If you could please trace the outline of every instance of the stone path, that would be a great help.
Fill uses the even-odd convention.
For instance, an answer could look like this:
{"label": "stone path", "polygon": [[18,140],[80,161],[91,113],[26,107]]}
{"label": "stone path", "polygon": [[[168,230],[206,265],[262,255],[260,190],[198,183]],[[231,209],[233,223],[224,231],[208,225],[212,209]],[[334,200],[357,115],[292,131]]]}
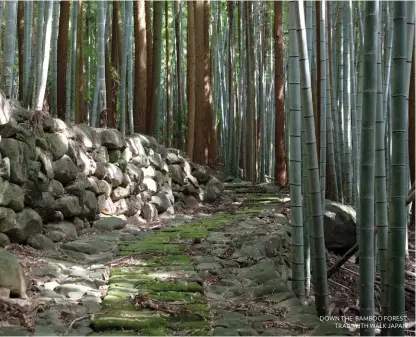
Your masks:
{"label": "stone path", "polygon": [[[348,331],[338,329],[332,324],[319,322],[313,304],[301,303],[290,290],[290,227],[288,219],[281,212],[285,202],[261,186],[253,187],[247,184],[228,184],[230,197],[236,200],[245,200],[246,207],[234,213],[221,213],[196,217],[177,217],[170,221],[170,226],[159,230],[145,231],[124,227],[118,219],[110,218],[100,221],[101,233],[62,244],[59,251],[70,261],[57,261],[50,258],[48,264],[37,267],[34,274],[41,279],[36,286],[41,293],[39,300],[47,308],[37,313],[35,335],[223,335],[268,335],[349,335]],[[0,328],[0,335],[23,335],[23,331]]]}

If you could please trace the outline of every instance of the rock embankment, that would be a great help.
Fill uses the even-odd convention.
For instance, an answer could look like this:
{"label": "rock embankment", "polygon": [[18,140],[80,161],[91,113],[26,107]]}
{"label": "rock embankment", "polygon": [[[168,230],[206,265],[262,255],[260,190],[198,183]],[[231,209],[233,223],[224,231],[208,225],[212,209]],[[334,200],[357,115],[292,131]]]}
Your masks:
{"label": "rock embankment", "polygon": [[208,202],[217,198],[222,189],[222,184],[207,167],[192,164],[180,150],[166,148],[151,137],[139,134],[125,137],[116,129],[94,129],[85,124],[70,125],[47,114],[34,132],[30,121],[34,113],[23,109],[16,102],[9,103],[2,98],[3,109],[0,130],[0,248],[11,243],[28,244],[36,248],[53,248],[55,243],[70,240],[86,232],[91,227],[98,229],[106,228],[104,216],[118,216],[123,220],[121,226],[128,222],[132,224],[156,220],[160,214],[173,214],[177,208],[195,207],[201,202]]}

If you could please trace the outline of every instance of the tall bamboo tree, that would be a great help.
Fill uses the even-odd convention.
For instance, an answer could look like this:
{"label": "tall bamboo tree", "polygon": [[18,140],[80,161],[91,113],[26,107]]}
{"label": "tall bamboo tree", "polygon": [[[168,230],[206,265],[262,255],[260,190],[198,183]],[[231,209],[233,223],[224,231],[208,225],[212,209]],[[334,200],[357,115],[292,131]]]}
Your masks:
{"label": "tall bamboo tree", "polygon": [[283,61],[284,57],[283,36],[283,1],[275,1],[275,51],[276,49],[275,58],[275,107],[276,111],[275,126],[275,159],[276,163],[275,168],[275,183],[281,186],[285,185],[286,181],[286,165],[284,135],[284,122],[285,118],[284,103],[284,97],[283,93],[284,87],[284,74]]}
{"label": "tall bamboo tree", "polygon": [[4,77],[3,83],[4,91],[7,98],[11,98],[12,94],[13,82],[14,75],[15,53],[16,38],[17,16],[17,1],[13,0],[6,2],[6,7],[7,17],[5,30],[4,45],[3,79]]}
{"label": "tall bamboo tree", "polygon": [[162,25],[163,19],[162,2],[157,1],[153,3],[154,10],[153,15],[154,32],[153,30],[153,65],[152,69],[153,73],[152,80],[152,99],[150,115],[149,125],[147,125],[147,133],[151,135],[156,136],[157,131],[158,119],[158,108],[160,99],[161,89],[160,83],[161,81],[161,69],[162,47]]}
{"label": "tall bamboo tree", "polygon": [[[375,275],[374,264],[374,210],[375,136],[376,115],[377,101],[377,63],[373,61],[376,59],[378,34],[377,29],[377,22],[379,10],[379,6],[378,1],[369,1],[365,3],[365,22],[364,31],[363,64],[364,73],[363,80],[363,110],[361,126],[360,178],[359,223],[359,254],[360,262],[359,266],[360,288],[360,312],[361,316],[366,318],[374,316],[374,279]],[[369,324],[362,324],[360,327],[360,335],[374,336],[374,326]]]}
{"label": "tall bamboo tree", "polygon": [[43,107],[44,100],[49,66],[50,52],[50,48],[52,31],[53,9],[54,1],[48,1],[46,7],[47,5],[46,12],[46,24],[45,45],[44,49],[45,51],[43,61],[41,76],[39,90],[36,102],[35,111],[41,111]]}
{"label": "tall bamboo tree", "polygon": [[300,64],[300,77],[303,111],[303,116],[305,124],[305,133],[307,148],[308,180],[309,192],[311,196],[311,212],[314,238],[315,272],[314,270],[315,288],[315,302],[318,315],[326,315],[328,311],[328,292],[324,235],[323,224],[323,216],[320,192],[319,173],[319,168],[317,154],[312,97],[311,82],[305,25],[304,6],[303,1],[297,1],[295,8],[295,13],[296,25],[298,33],[298,41]]}
{"label": "tall bamboo tree", "polygon": [[134,1],[133,5],[134,13],[134,25],[135,47],[135,70],[134,77],[135,75],[134,84],[135,89],[134,102],[134,114],[135,132],[146,133],[146,114],[147,90],[151,90],[147,86],[147,73],[148,69],[147,64],[147,46],[146,31],[145,8],[145,0],[140,0],[138,1]]}
{"label": "tall bamboo tree", "polygon": [[290,158],[289,165],[289,178],[291,202],[292,220],[292,248],[293,252],[292,257],[292,268],[293,272],[292,281],[292,289],[299,298],[305,297],[305,282],[303,234],[302,203],[301,187],[302,181],[302,170],[301,131],[302,120],[300,90],[300,84],[299,61],[295,20],[294,16],[295,10],[295,2],[290,2],[289,15],[289,75],[289,106],[290,110],[289,114],[290,118],[289,125],[290,142],[289,143]]}
{"label": "tall bamboo tree", "polygon": [[[389,296],[389,311],[388,315],[398,316],[404,318],[405,314],[404,274],[405,266],[406,214],[405,202],[407,195],[407,164],[406,159],[407,109],[407,103],[406,99],[408,90],[408,82],[403,80],[407,74],[406,56],[407,52],[407,30],[406,26],[407,4],[405,1],[396,1],[393,6],[393,35],[392,58],[392,67],[395,71],[392,72],[392,81],[391,85],[392,99],[392,142],[391,171],[390,191],[391,195],[390,202],[389,225]],[[404,324],[396,324],[390,330],[390,335],[404,336]]]}

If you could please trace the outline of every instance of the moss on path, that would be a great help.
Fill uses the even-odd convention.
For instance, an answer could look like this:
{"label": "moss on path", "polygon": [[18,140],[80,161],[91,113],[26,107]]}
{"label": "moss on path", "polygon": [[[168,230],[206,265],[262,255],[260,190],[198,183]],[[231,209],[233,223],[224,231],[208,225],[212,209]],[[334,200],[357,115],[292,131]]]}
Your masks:
{"label": "moss on path", "polygon": [[202,220],[188,223],[175,227],[169,227],[143,238],[139,241],[122,242],[119,248],[119,256],[132,255],[132,263],[112,269],[109,280],[108,292],[103,302],[103,310],[94,317],[92,324],[95,331],[103,335],[137,335],[137,330],[142,335],[156,336],[161,335],[208,335],[211,330],[211,317],[207,302],[204,296],[202,282],[187,255],[188,251],[194,242],[208,236],[213,231],[222,227],[229,225],[240,218],[246,216],[247,212],[232,215],[224,213],[220,213]]}

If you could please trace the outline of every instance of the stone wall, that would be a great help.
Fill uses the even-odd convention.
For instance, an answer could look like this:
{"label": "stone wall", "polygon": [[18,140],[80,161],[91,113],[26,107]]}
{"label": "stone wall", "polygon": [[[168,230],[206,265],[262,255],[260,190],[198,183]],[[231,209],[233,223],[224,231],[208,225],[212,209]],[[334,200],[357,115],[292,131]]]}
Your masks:
{"label": "stone wall", "polygon": [[168,149],[158,144],[154,138],[139,134],[133,136],[125,137],[116,129],[94,129],[85,124],[70,126],[61,120],[46,115],[40,122],[38,128],[34,129],[31,124],[33,113],[22,108],[17,104],[11,105],[8,112],[7,119],[0,122],[0,247],[12,242],[37,246],[48,245],[73,238],[85,232],[88,228],[100,225],[100,217],[107,215],[116,215],[132,224],[156,220],[160,214],[172,214],[180,207],[197,207],[200,202],[209,202],[215,200],[222,191],[222,184],[210,171],[207,167],[193,164],[177,149]]}

